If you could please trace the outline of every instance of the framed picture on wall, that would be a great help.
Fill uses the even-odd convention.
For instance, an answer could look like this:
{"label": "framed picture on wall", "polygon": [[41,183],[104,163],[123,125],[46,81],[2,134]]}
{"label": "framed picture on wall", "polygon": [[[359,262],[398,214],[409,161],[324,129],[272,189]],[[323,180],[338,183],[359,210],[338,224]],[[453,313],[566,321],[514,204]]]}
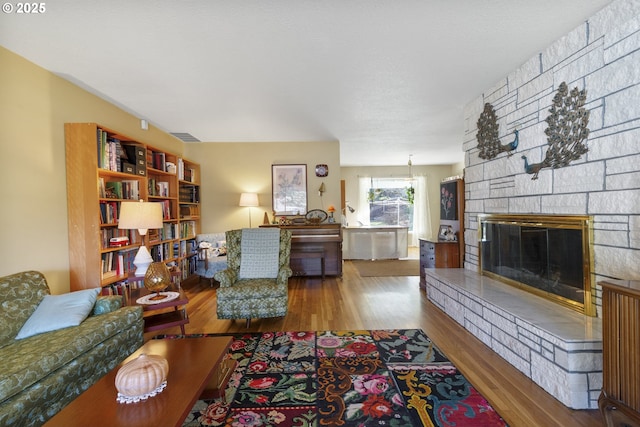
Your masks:
{"label": "framed picture on wall", "polygon": [[440,198],[440,220],[458,220],[457,203],[457,181],[449,181],[441,183]]}
{"label": "framed picture on wall", "polygon": [[307,164],[284,164],[282,165],[272,165],[272,207],[276,216],[299,215],[304,215],[307,211]]}

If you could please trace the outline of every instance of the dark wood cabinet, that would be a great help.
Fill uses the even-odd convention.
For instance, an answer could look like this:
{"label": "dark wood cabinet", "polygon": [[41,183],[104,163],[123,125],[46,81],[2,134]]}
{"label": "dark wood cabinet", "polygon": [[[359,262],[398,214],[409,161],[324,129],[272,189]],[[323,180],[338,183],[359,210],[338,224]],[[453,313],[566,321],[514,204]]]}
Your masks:
{"label": "dark wood cabinet", "polygon": [[[291,256],[290,265],[294,276],[342,276],[342,230],[340,224],[322,224],[318,225],[295,225],[277,226],[292,231]],[[274,225],[261,225],[261,227],[277,227]]]}
{"label": "dark wood cabinet", "polygon": [[603,416],[608,427],[633,426],[640,426],[640,281],[607,280],[598,283],[602,286],[602,319],[603,341],[603,387],[598,403]]}
{"label": "dark wood cabinet", "polygon": [[437,242],[424,239],[419,239],[420,245],[419,249],[420,255],[420,287],[425,289],[426,285],[425,268],[460,268],[459,242],[455,241],[439,241]]}
{"label": "dark wood cabinet", "polygon": [[440,214],[439,235],[434,237],[434,241],[443,242],[452,242],[442,235],[442,230],[453,231],[456,237],[455,243],[459,246],[458,254],[459,258],[459,262],[458,267],[463,267],[465,251],[464,234],[465,224],[464,220],[465,206],[465,187],[464,180],[459,178],[443,180],[440,185]]}

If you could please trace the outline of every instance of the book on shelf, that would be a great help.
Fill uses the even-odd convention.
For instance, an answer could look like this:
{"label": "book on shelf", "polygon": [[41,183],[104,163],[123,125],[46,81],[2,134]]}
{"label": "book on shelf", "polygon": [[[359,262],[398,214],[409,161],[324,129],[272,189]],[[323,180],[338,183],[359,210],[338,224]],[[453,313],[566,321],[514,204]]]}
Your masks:
{"label": "book on shelf", "polygon": [[100,216],[101,214],[100,220],[101,224],[113,224],[117,223],[119,207],[119,202],[113,201],[100,201]]}
{"label": "book on shelf", "polygon": [[97,143],[98,165],[99,168],[107,170],[121,172],[122,170],[121,162],[124,155],[122,144],[120,140],[112,136],[105,130],[98,128],[96,137]]}
{"label": "book on shelf", "polygon": [[122,148],[121,144],[119,140],[115,138],[109,138],[109,143],[111,147],[111,154],[109,159],[110,163],[110,170],[114,171],[121,172],[121,164]]}
{"label": "book on shelf", "polygon": [[165,153],[161,152],[154,152],[150,150],[151,152],[151,159],[152,163],[151,164],[154,169],[156,169],[164,171],[166,170],[166,158]]}
{"label": "book on shelf", "polygon": [[184,180],[184,162],[182,158],[178,158],[177,163],[178,161],[177,167],[177,171],[178,179],[180,180]]}
{"label": "book on shelf", "polygon": [[160,229],[148,229],[147,234],[148,242],[151,244],[155,244],[161,241],[162,240],[161,236]]}
{"label": "book on shelf", "polygon": [[122,193],[123,199],[136,200],[140,200],[140,187],[139,189],[140,184],[138,180],[124,180],[121,182],[122,186]]}
{"label": "book on shelf", "polygon": [[184,180],[190,182],[195,182],[195,170],[192,168],[185,167],[184,170]]}
{"label": "book on shelf", "polygon": [[182,158],[178,158],[177,171],[179,181],[180,180],[189,182],[194,183],[196,182],[196,169],[192,168],[185,164],[184,160]]}
{"label": "book on shelf", "polygon": [[169,182],[163,181],[157,183],[157,187],[158,195],[164,197],[169,197]]}
{"label": "book on shelf", "polygon": [[111,295],[121,295],[125,300],[125,305],[129,305],[130,292],[143,286],[139,281],[130,281],[125,279],[120,281],[109,284],[102,287],[102,295],[108,296]]}
{"label": "book on shelf", "polygon": [[166,261],[174,258],[173,251],[173,244],[169,242],[165,242],[152,246],[150,250],[151,255],[154,261],[158,262],[159,261]]}
{"label": "book on shelf", "polygon": [[101,265],[101,281],[116,276],[117,262],[117,258],[115,257],[113,252],[109,252],[102,254]]}
{"label": "book on shelf", "polygon": [[175,240],[178,235],[178,223],[164,223],[163,228],[159,229],[148,230],[149,237],[149,241],[154,244],[165,241],[170,240]]}
{"label": "book on shelf", "polygon": [[165,197],[169,197],[169,182],[163,181],[158,181],[152,178],[148,178],[148,192],[150,196]]}
{"label": "book on shelf", "polygon": [[180,185],[179,192],[179,198],[180,202],[193,203],[199,203],[199,186],[195,185]]}
{"label": "book on shelf", "polygon": [[182,219],[186,219],[195,218],[199,217],[199,205],[180,205],[180,218]]}
{"label": "book on shelf", "polygon": [[129,274],[135,270],[134,260],[138,250],[137,246],[132,248],[129,248],[118,251],[119,269],[121,275]]}
{"label": "book on shelf", "polygon": [[104,178],[100,177],[99,176],[98,182],[99,198],[106,198],[106,196],[105,183]]}
{"label": "book on shelf", "polygon": [[169,200],[163,200],[160,202],[162,206],[163,220],[168,220],[172,219],[171,206],[171,204]]}
{"label": "book on shelf", "polygon": [[193,256],[191,257],[185,258],[180,261],[180,267],[182,275],[182,279],[186,279],[190,276],[196,273],[197,265],[197,256]]}
{"label": "book on shelf", "polygon": [[194,239],[180,241],[179,252],[179,256],[182,258],[196,256],[198,255],[197,248],[197,243],[194,237]]}
{"label": "book on shelf", "polygon": [[160,236],[160,240],[173,240],[177,238],[178,234],[178,225],[175,223],[164,223],[163,228],[159,230]]}
{"label": "book on shelf", "polygon": [[180,231],[180,238],[195,238],[196,234],[196,225],[195,221],[191,220],[189,221],[184,221],[180,223],[181,230]]}

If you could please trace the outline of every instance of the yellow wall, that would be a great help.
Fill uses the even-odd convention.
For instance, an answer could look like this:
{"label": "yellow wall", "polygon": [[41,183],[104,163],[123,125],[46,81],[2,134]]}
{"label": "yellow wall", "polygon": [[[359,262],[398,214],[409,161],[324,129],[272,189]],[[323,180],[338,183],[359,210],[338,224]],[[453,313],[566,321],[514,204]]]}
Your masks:
{"label": "yellow wall", "polygon": [[[340,206],[339,145],[338,141],[293,143],[186,144],[151,125],[148,131],[142,130],[138,118],[11,52],[0,46],[0,139],[2,143],[4,164],[0,171],[3,206],[0,212],[1,253],[0,276],[33,269],[44,273],[54,294],[69,291],[68,231],[66,193],[64,122],[94,122],[145,143],[179,154],[201,164],[202,202],[202,232],[214,232],[248,226],[248,209],[238,207],[240,193],[244,191],[258,192],[261,206],[253,209],[252,222],[254,226],[262,223],[265,211],[271,216],[271,164],[307,163],[309,209],[326,207],[330,204]],[[329,176],[322,179],[315,176],[315,164],[329,164]],[[321,201],[316,190],[324,180],[327,190]]]}
{"label": "yellow wall", "polygon": [[[271,164],[307,164],[308,209],[320,208],[325,209],[332,203],[336,208],[335,221],[340,222],[340,179],[347,181],[347,199],[354,177],[359,173],[394,173],[392,168],[347,168],[346,174],[340,167],[339,142],[201,143],[186,144],[151,125],[147,131],[141,129],[138,118],[11,52],[0,46],[0,141],[2,145],[3,164],[0,170],[2,208],[0,212],[0,276],[33,269],[44,273],[54,294],[69,292],[68,226],[67,218],[64,122],[94,122],[145,143],[176,153],[201,164],[202,232],[218,232],[248,226],[250,209],[238,207],[240,192],[258,192],[261,206],[252,210],[252,226],[261,225],[265,211],[271,217]],[[439,180],[452,174],[449,166],[423,167],[415,166],[414,172],[428,175],[430,194],[437,194]],[[330,174],[323,179],[315,176],[315,164],[328,164]],[[327,190],[321,200],[317,190],[323,181]],[[431,209],[433,218],[438,218],[437,202]],[[398,168],[399,173],[406,173],[406,168]]]}
{"label": "yellow wall", "polygon": [[181,152],[183,143],[170,135],[152,127],[147,131],[141,130],[139,119],[13,53],[0,46],[0,141],[2,145],[3,162],[0,172],[2,207],[0,211],[0,276],[33,269],[44,273],[54,294],[69,291],[69,279],[64,128],[64,122],[95,122],[139,140],[175,152]]}
{"label": "yellow wall", "polygon": [[[258,192],[260,207],[251,209],[252,227],[262,224],[265,211],[272,220],[271,183],[271,164],[307,164],[308,209],[326,209],[332,203],[339,211],[340,201],[340,161],[338,140],[326,142],[281,142],[259,143],[190,143],[185,145],[185,157],[200,164],[201,168],[201,231],[207,233],[223,232],[227,230],[249,226],[249,208],[238,206],[240,194],[244,192]],[[329,175],[324,178],[315,177],[315,164],[327,164],[329,168]],[[327,190],[321,200],[317,191],[323,181]],[[339,212],[336,212],[336,221],[340,221]]]}

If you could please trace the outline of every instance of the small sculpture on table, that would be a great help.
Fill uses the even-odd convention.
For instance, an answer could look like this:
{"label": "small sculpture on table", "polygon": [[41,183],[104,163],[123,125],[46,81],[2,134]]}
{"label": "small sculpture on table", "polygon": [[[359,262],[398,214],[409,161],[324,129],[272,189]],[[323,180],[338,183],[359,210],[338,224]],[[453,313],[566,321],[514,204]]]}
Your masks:
{"label": "small sculpture on table", "polygon": [[117,399],[119,403],[135,403],[152,397],[163,391],[166,386],[169,367],[166,359],[158,355],[148,355],[143,353],[135,359],[128,362],[120,368],[116,375],[115,381],[115,385],[118,392]]}
{"label": "small sculpture on table", "polygon": [[157,293],[150,300],[159,300],[167,298],[167,296],[159,293],[168,287],[171,282],[171,275],[166,265],[162,262],[153,262],[149,267],[144,278],[144,285],[149,291]]}
{"label": "small sculpture on table", "polygon": [[328,221],[330,223],[334,223],[335,221],[334,216],[335,208],[333,205],[329,205],[328,209],[327,207],[328,216],[329,214]]}

